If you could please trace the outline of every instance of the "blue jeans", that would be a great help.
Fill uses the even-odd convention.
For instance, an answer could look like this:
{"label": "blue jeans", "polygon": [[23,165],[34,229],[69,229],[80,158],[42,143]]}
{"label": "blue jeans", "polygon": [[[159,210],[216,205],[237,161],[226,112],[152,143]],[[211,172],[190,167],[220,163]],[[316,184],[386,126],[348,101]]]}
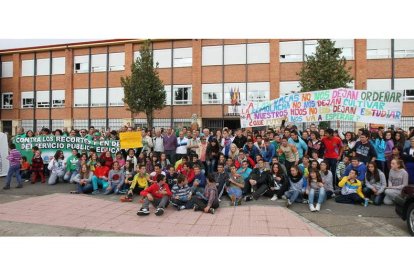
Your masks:
{"label": "blue jeans", "polygon": [[77,191],[80,193],[89,193],[93,191],[93,185],[90,183],[86,184],[83,186],[78,183],[77,186]]}
{"label": "blue jeans", "polygon": [[70,183],[74,183],[73,180],[77,173],[76,171],[67,171],[64,176],[64,181],[69,181]]}
{"label": "blue jeans", "polygon": [[285,196],[289,199],[291,203],[298,202],[302,202],[302,195],[300,191],[292,190],[288,190],[290,191],[285,192]]}
{"label": "blue jeans", "polygon": [[16,177],[16,179],[18,183],[18,186],[21,186],[22,184],[22,178],[20,172],[20,165],[16,165],[14,166],[10,166],[8,172],[6,180],[6,187],[10,187],[11,180],[14,174]]}
{"label": "blue jeans", "polygon": [[231,197],[233,195],[238,199],[242,197],[242,190],[240,188],[234,187],[229,187],[227,190],[228,195]]}
{"label": "blue jeans", "polygon": [[314,204],[315,195],[317,198],[317,203],[321,205],[326,199],[326,193],[324,187],[320,188],[318,192],[316,191],[314,190],[316,189],[311,188],[309,194],[309,204],[313,204],[312,205]]}
{"label": "blue jeans", "polygon": [[95,176],[93,176],[92,179],[93,190],[98,190],[98,185],[102,186],[103,189],[106,189],[108,185],[108,182],[102,179]]}
{"label": "blue jeans", "polygon": [[213,159],[215,158],[211,159],[208,162],[207,160],[208,170],[208,174],[212,174],[215,170],[216,169],[217,159]]}
{"label": "blue jeans", "polygon": [[333,179],[333,184],[334,188],[337,187],[337,177],[336,175],[337,161],[338,163],[337,159],[333,158],[325,158],[324,161],[327,162],[328,165],[332,173]]}

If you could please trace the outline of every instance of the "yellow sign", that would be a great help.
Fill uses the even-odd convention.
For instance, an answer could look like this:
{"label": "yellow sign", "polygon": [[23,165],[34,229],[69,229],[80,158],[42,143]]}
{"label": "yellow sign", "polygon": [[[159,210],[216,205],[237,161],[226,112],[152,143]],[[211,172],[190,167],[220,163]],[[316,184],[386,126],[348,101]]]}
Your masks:
{"label": "yellow sign", "polygon": [[120,148],[123,149],[135,148],[139,148],[143,147],[142,140],[142,135],[141,131],[137,132],[121,132],[120,135]]}

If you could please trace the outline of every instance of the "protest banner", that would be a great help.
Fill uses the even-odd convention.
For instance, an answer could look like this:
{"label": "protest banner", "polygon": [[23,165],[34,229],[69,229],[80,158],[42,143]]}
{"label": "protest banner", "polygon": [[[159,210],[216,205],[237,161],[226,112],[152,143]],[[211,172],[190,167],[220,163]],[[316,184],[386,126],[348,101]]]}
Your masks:
{"label": "protest banner", "polygon": [[137,132],[122,132],[119,134],[120,138],[120,148],[122,149],[137,148],[141,148],[143,147],[142,140],[142,135],[141,131]]}
{"label": "protest banner", "polygon": [[27,157],[27,158],[30,163],[33,156],[32,148],[37,145],[42,152],[42,156],[44,163],[48,163],[51,157],[53,157],[57,150],[62,150],[66,159],[70,156],[73,149],[77,149],[80,154],[83,149],[88,152],[90,148],[94,148],[96,151],[98,156],[107,149],[113,156],[119,149],[119,140],[92,141],[88,139],[79,137],[55,136],[52,135],[48,136],[41,136],[26,138],[18,137],[14,138],[14,142],[16,145],[16,149],[19,150],[22,155]]}
{"label": "protest banner", "polygon": [[366,123],[389,124],[399,125],[401,119],[403,99],[403,91],[380,91],[358,90],[343,88],[335,89],[291,94],[268,102],[256,103],[250,102],[243,105],[241,116],[241,127],[249,127],[274,125],[285,118],[289,122],[295,123],[329,121],[349,121]]}
{"label": "protest banner", "polygon": [[0,176],[6,176],[8,172],[9,168],[9,162],[6,158],[8,155],[8,144],[7,135],[4,133],[0,132]]}

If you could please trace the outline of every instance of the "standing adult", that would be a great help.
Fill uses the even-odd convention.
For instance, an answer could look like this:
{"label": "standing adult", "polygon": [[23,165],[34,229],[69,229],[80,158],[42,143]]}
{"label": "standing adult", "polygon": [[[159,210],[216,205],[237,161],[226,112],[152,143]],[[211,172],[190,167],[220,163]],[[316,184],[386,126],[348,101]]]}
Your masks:
{"label": "standing adult", "polygon": [[328,165],[332,173],[334,179],[333,180],[334,185],[336,185],[336,172],[337,162],[340,161],[344,150],[343,144],[340,138],[338,137],[334,137],[333,134],[334,133],[333,129],[329,128],[324,132],[325,136],[321,140],[325,148],[325,151],[324,158]]}
{"label": "standing adult", "polygon": [[182,158],[183,157],[187,155],[187,152],[188,138],[184,137],[184,132],[182,131],[179,132],[179,136],[177,139],[176,157],[176,160],[181,160]]}
{"label": "standing adult", "polygon": [[172,130],[172,128],[167,128],[167,132],[165,136],[163,138],[164,148],[167,158],[170,162],[171,164],[175,164],[176,158],[175,160],[176,150],[178,145],[177,141],[177,137],[175,135]]}

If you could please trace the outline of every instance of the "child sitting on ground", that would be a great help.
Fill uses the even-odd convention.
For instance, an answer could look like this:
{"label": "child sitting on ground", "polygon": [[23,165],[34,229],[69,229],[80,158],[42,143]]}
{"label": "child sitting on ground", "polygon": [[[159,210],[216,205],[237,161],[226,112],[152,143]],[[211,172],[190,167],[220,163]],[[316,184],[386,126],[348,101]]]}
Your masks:
{"label": "child sitting on ground", "polygon": [[186,177],[183,175],[179,175],[177,180],[177,184],[174,185],[172,189],[172,195],[171,202],[173,206],[177,208],[178,211],[185,209],[192,209],[193,207],[192,194],[192,188],[188,186],[188,182]]}
{"label": "child sitting on ground", "polygon": [[121,199],[122,202],[131,202],[133,197],[134,193],[138,194],[142,191],[148,187],[148,183],[150,180],[150,176],[146,171],[146,166],[144,165],[140,165],[138,170],[130,184],[128,189],[127,196],[122,198]]}
{"label": "child sitting on ground", "polygon": [[24,178],[24,182],[29,182],[31,173],[30,168],[30,164],[27,160],[27,157],[23,156],[22,157],[20,161],[21,166],[20,171],[20,173],[23,180]]}

